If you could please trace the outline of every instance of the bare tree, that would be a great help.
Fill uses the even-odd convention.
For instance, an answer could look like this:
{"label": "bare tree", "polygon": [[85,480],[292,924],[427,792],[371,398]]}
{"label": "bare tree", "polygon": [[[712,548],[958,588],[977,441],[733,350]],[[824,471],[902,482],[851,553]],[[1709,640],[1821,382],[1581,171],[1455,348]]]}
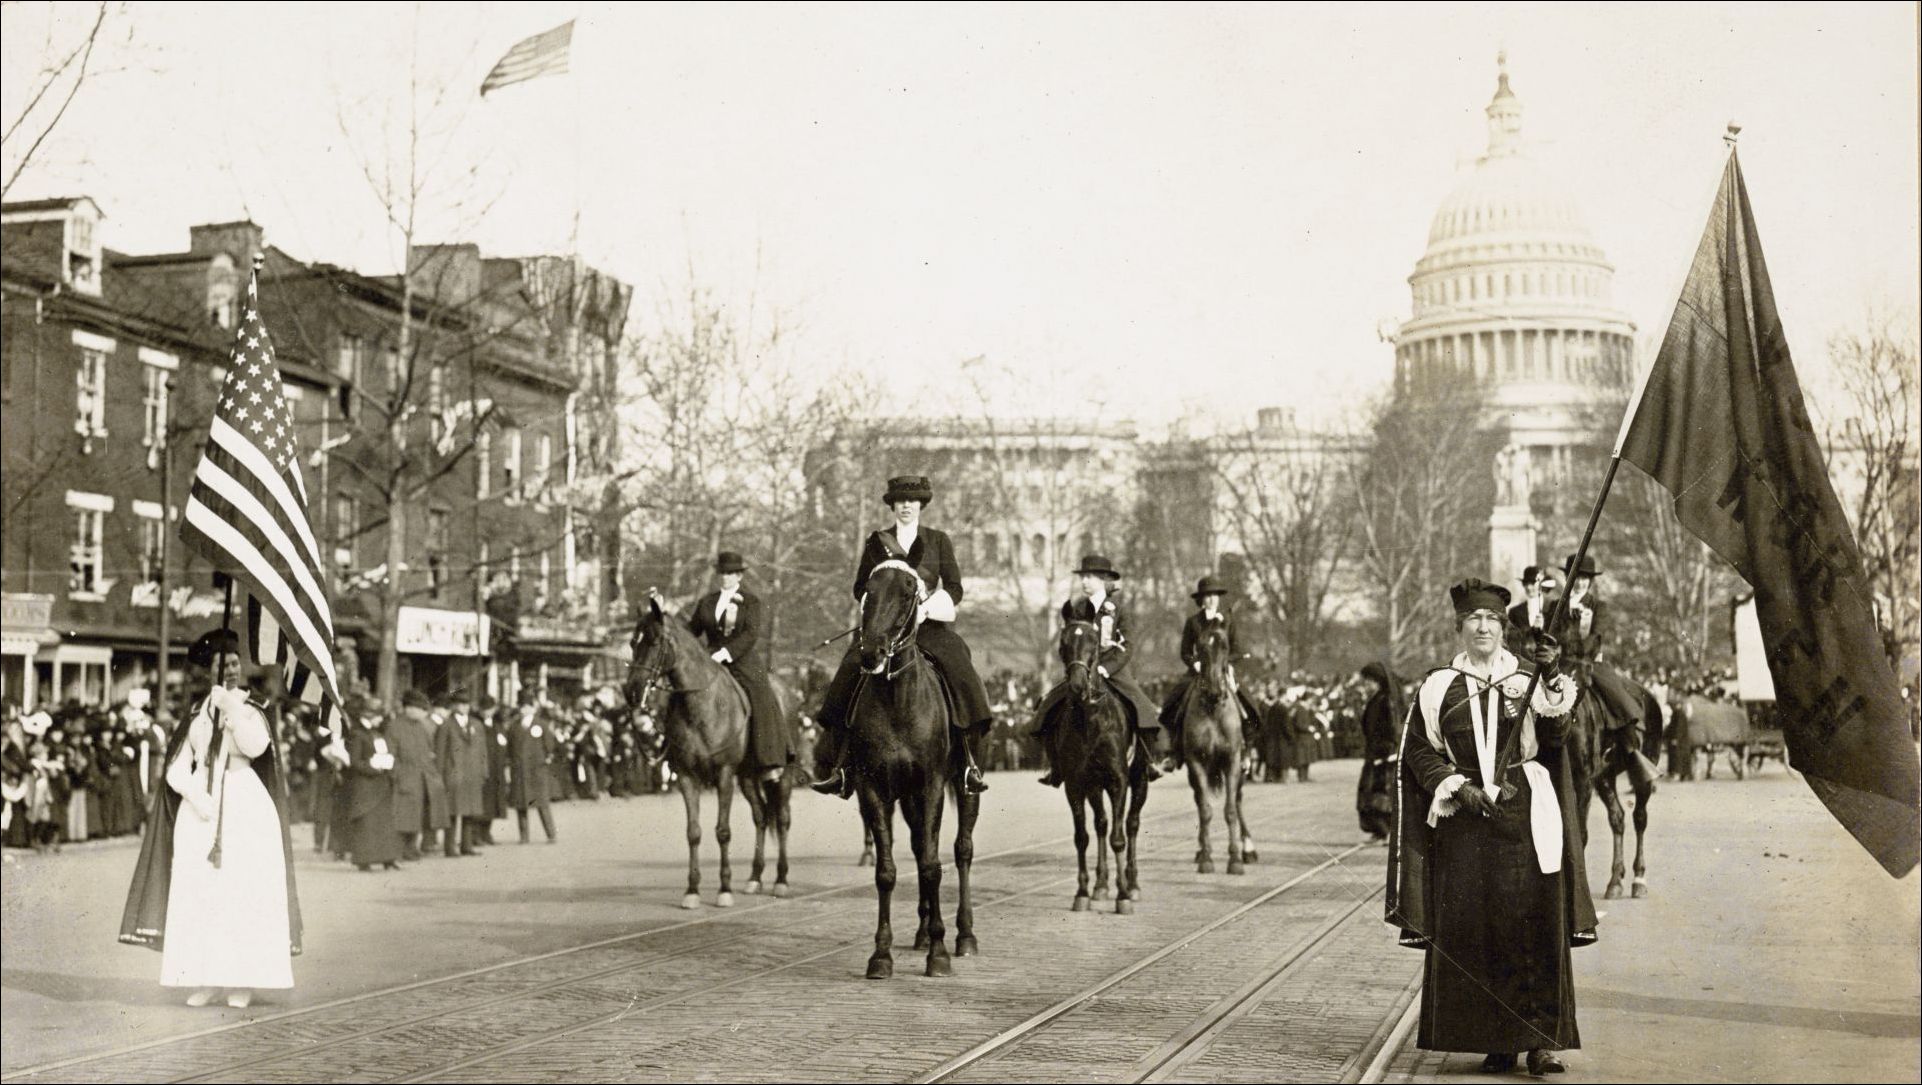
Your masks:
{"label": "bare tree", "polygon": [[1922,406],[1922,361],[1918,357],[1917,334],[1913,319],[1873,313],[1859,327],[1836,334],[1828,345],[1842,395],[1838,417],[1825,434],[1831,472],[1842,483],[1838,488],[1858,544],[1890,664],[1899,670],[1904,659],[1914,659],[1918,644],[1918,555],[1922,548],[1922,510],[1918,496],[1918,454],[1922,452]]}
{"label": "bare tree", "polygon": [[1257,427],[1215,439],[1210,457],[1212,470],[1223,496],[1222,510],[1227,524],[1240,541],[1261,602],[1274,616],[1283,642],[1281,659],[1283,670],[1294,670],[1320,646],[1330,624],[1329,596],[1357,526],[1347,483],[1353,472],[1353,442],[1336,435],[1302,430],[1291,419],[1267,417]]}
{"label": "bare tree", "polygon": [[[40,48],[40,63],[16,99],[18,110],[8,110],[4,130],[0,130],[0,157],[6,161],[4,179],[0,181],[0,199],[4,199],[32,164],[90,78],[97,74],[95,55],[110,17],[122,14],[119,6],[102,1],[94,7],[91,19],[76,35],[59,33],[58,5],[48,4],[48,20]],[[10,18],[3,32],[8,37],[27,31]],[[9,3],[0,11],[15,12],[19,5]]]}
{"label": "bare tree", "polygon": [[1361,565],[1377,603],[1392,666],[1442,656],[1453,637],[1441,589],[1458,577],[1486,563],[1486,518],[1494,500],[1489,468],[1500,438],[1480,425],[1483,403],[1480,388],[1452,381],[1427,390],[1418,398],[1404,391],[1384,401],[1374,413],[1372,446],[1357,462],[1351,488]]}

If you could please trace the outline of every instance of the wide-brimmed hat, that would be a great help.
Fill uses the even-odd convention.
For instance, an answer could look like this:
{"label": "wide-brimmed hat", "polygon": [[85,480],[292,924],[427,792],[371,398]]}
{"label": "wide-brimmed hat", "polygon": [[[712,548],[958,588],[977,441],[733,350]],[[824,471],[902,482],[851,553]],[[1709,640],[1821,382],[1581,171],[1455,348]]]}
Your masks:
{"label": "wide-brimmed hat", "polygon": [[1074,576],[1091,574],[1102,576],[1110,580],[1121,580],[1121,574],[1107,556],[1096,554],[1088,554],[1083,557],[1078,568],[1074,570]]}
{"label": "wide-brimmed hat", "polygon": [[1449,591],[1451,602],[1457,615],[1464,615],[1479,610],[1491,610],[1498,613],[1506,611],[1512,594],[1504,587],[1471,577],[1452,587]]}
{"label": "wide-brimmed hat", "polygon": [[933,493],[931,481],[925,476],[899,476],[889,479],[882,501],[889,506],[901,500],[916,500],[925,506],[932,501]]}
{"label": "wide-brimmed hat", "polygon": [[1576,576],[1598,577],[1601,573],[1594,560],[1592,555],[1583,552],[1579,568],[1576,567],[1576,555],[1571,554],[1566,557],[1563,568],[1566,574],[1571,577]]}
{"label": "wide-brimmed hat", "polygon": [[715,566],[715,572],[719,574],[740,573],[745,572],[748,564],[740,553],[732,551],[721,551],[717,556]]}
{"label": "wide-brimmed hat", "polygon": [[430,700],[422,690],[410,688],[403,692],[400,703],[405,707],[427,709],[432,707]]}
{"label": "wide-brimmed hat", "polygon": [[1206,575],[1199,580],[1196,590],[1191,594],[1191,598],[1199,602],[1204,596],[1213,595],[1226,596],[1231,591],[1222,579],[1213,575]]}

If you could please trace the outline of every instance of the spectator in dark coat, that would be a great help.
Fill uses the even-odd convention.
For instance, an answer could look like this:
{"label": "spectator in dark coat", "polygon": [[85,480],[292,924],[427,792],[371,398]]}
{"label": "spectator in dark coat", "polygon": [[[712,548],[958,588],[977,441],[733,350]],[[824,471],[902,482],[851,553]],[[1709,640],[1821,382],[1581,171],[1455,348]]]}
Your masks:
{"label": "spectator in dark coat", "polygon": [[446,703],[444,717],[434,736],[435,753],[439,762],[448,808],[448,822],[444,831],[443,854],[449,857],[475,855],[479,829],[485,813],[484,789],[489,768],[489,737],[473,713],[464,691],[457,691]]}
{"label": "spectator in dark coat", "polygon": [[521,844],[529,843],[528,808],[537,809],[549,843],[555,842],[557,835],[548,793],[553,764],[559,751],[559,738],[554,732],[552,719],[539,703],[537,692],[526,688],[521,694],[520,704],[512,719],[506,723],[509,746],[507,799],[516,812]]}
{"label": "spectator in dark coat", "polygon": [[434,751],[432,724],[428,718],[429,702],[422,692],[410,689],[403,695],[401,712],[388,728],[395,757],[395,823],[403,842],[402,859],[413,860],[421,858],[420,842],[423,832],[432,840],[434,832],[448,825],[447,802],[438,760]]}

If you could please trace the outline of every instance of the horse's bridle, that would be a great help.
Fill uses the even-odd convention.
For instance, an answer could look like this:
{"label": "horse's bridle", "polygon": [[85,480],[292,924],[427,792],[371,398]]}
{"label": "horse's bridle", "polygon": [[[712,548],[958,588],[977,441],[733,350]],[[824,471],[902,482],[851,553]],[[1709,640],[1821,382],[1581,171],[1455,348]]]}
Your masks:
{"label": "horse's bridle", "polygon": [[[1098,643],[1094,661],[1075,659],[1064,660],[1067,681],[1072,685],[1073,678],[1076,668],[1080,668],[1088,674],[1089,684],[1096,692],[1090,700],[1098,700],[1108,695],[1106,683],[1094,680],[1099,676],[1095,670],[1099,663],[1099,648]],[[1071,632],[1078,638],[1084,634],[1084,630],[1092,630],[1092,626],[1084,622],[1073,622],[1063,629],[1064,635]]]}
{"label": "horse's bridle", "polygon": [[[916,586],[916,601],[910,619],[904,623],[898,635],[889,638],[885,645],[885,653],[877,670],[864,672],[892,682],[914,662],[914,656],[908,649],[915,641],[920,624],[921,604],[925,601],[926,586],[916,569],[899,559],[879,563],[869,574],[871,579],[874,573],[884,571],[905,572]],[[866,595],[861,602],[863,625],[866,619]]]}

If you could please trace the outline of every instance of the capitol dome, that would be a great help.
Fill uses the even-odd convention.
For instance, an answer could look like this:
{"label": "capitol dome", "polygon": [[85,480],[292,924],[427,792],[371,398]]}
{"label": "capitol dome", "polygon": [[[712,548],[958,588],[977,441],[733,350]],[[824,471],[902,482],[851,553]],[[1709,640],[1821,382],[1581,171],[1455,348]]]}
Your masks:
{"label": "capitol dome", "polygon": [[1439,206],[1431,222],[1426,248],[1409,278],[1413,314],[1397,334],[1397,385],[1416,392],[1463,380],[1482,384],[1519,443],[1552,445],[1576,442],[1585,426],[1581,408],[1607,398],[1632,370],[1634,325],[1611,302],[1613,267],[1595,241],[1573,195],[1527,154],[1522,139],[1522,105],[1510,86],[1504,55],[1498,58],[1498,85],[1487,109],[1488,150]]}

